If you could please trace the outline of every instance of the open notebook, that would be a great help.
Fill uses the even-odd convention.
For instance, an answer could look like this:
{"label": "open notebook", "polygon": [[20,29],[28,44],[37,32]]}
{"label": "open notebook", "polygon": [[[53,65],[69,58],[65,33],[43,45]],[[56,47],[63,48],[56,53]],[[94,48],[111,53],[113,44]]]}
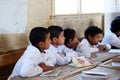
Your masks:
{"label": "open notebook", "polygon": [[68,65],[75,67],[81,67],[93,65],[95,64],[90,60],[86,58],[83,56],[79,57],[72,57],[72,63]]}

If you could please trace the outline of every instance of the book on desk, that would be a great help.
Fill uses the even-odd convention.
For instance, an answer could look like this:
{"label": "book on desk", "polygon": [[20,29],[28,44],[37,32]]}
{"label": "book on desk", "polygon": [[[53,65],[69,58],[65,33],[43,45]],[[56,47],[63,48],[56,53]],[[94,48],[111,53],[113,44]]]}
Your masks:
{"label": "book on desk", "polygon": [[80,67],[91,66],[95,64],[91,61],[91,60],[86,58],[83,56],[79,57],[72,57],[72,63],[68,65],[75,67]]}

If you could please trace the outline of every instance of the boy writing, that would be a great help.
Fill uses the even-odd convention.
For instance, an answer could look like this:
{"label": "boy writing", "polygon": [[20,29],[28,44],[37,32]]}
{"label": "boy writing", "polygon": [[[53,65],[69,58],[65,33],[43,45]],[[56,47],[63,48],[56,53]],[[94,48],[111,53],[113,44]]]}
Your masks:
{"label": "boy writing", "polygon": [[89,58],[93,56],[95,56],[95,52],[102,51],[108,49],[110,49],[112,47],[108,44],[101,44],[100,41],[101,41],[103,37],[103,33],[101,29],[95,26],[89,26],[85,31],[84,36],[85,34],[85,39],[82,40],[78,45],[76,51],[80,52],[80,54],[81,52],[83,56],[84,54],[84,56]]}

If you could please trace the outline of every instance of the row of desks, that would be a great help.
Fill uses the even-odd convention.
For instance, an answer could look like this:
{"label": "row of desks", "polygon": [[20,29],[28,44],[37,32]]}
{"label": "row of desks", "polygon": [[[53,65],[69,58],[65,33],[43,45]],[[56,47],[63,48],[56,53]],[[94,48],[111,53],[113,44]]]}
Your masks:
{"label": "row of desks", "polygon": [[19,76],[13,78],[10,80],[82,80],[81,73],[82,71],[86,70],[90,70],[101,71],[109,73],[108,76],[109,74],[109,79],[107,80],[119,80],[120,78],[120,70],[118,70],[110,68],[110,64],[108,68],[108,65],[107,67],[103,65],[106,65],[106,61],[109,62],[106,60],[110,60],[110,59],[119,55],[120,55],[119,53],[111,54],[107,52],[109,51],[104,51],[106,52],[100,52],[96,54],[98,54],[96,58],[92,58],[92,59],[96,64],[93,66],[89,66],[81,68],[78,68],[72,67],[68,65],[60,66],[56,68],[53,70],[56,70],[57,68],[60,69],[61,69],[61,71],[59,75],[54,77],[50,77],[42,76],[38,75],[33,77],[27,78],[23,78]]}

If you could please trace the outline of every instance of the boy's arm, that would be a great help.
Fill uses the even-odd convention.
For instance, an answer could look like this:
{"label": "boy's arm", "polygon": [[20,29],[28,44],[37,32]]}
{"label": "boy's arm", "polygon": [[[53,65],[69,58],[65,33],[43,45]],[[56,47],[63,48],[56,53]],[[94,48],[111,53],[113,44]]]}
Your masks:
{"label": "boy's arm", "polygon": [[43,70],[44,71],[52,70],[54,67],[48,66],[44,63],[40,63],[39,65]]}
{"label": "boy's arm", "polygon": [[[24,59],[24,61],[23,61],[20,69],[20,76],[22,76],[22,77],[31,77],[31,76],[34,76],[40,74],[43,72],[43,69],[38,65],[38,58],[42,58],[37,55],[33,55],[29,57]],[[39,61],[40,63],[41,61]],[[40,59],[39,60],[40,60]]]}
{"label": "boy's arm", "polygon": [[60,56],[57,52],[56,55],[57,63],[55,64],[59,65],[63,65],[68,64],[71,60],[71,58],[67,56],[61,57],[63,56]]}

